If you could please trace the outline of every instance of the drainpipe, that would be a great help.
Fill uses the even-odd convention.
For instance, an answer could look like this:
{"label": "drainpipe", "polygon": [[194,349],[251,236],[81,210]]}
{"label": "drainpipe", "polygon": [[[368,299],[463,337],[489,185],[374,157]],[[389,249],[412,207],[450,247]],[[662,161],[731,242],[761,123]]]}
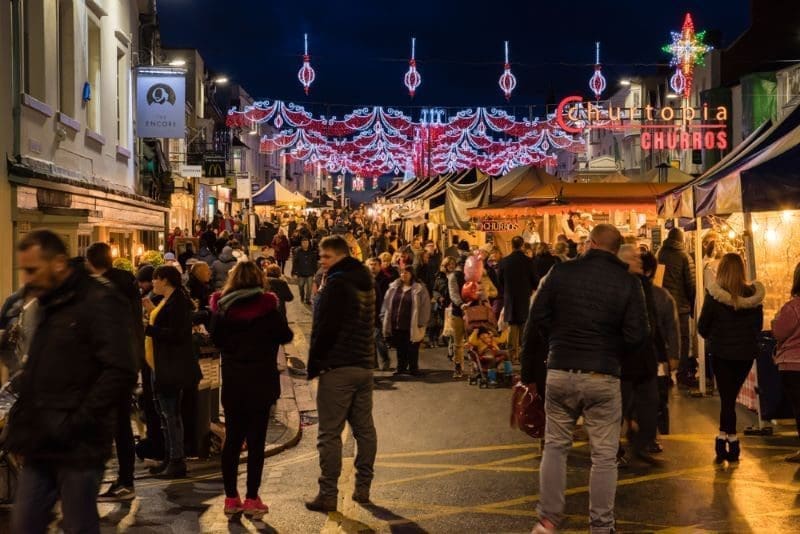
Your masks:
{"label": "drainpipe", "polygon": [[13,102],[13,113],[12,117],[13,127],[13,154],[14,158],[18,158],[21,153],[21,61],[22,54],[21,24],[21,9],[20,0],[11,0],[12,38],[12,48],[11,91]]}

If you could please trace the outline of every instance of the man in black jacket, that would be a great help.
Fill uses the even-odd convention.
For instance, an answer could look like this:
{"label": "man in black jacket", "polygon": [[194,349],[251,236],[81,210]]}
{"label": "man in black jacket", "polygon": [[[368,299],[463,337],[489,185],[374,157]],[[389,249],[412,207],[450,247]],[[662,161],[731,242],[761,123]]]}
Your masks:
{"label": "man in black jacket", "polygon": [[27,287],[40,294],[39,324],[30,346],[24,369],[19,379],[19,398],[9,415],[9,433],[5,448],[26,458],[20,475],[12,521],[11,532],[46,533],[52,507],[60,498],[64,530],[70,532],[100,532],[96,501],[105,461],[110,457],[114,408],[130,396],[136,378],[130,321],[119,314],[126,307],[123,299],[108,283],[91,277],[81,265],[69,263],[65,245],[57,235],[47,230],[37,230],[26,235],[17,246],[17,261]]}
{"label": "man in black jacket", "polygon": [[297,278],[300,297],[304,304],[310,305],[312,281],[318,267],[318,252],[310,246],[310,240],[305,237],[302,238],[300,247],[295,249],[293,254],[291,275]]}
{"label": "man in black jacket", "polygon": [[[142,304],[135,278],[129,271],[113,268],[112,250],[107,243],[97,242],[89,246],[86,252],[86,260],[88,269],[92,274],[105,278],[127,302],[130,310],[129,317],[133,334],[131,339],[132,349],[138,365],[143,361],[144,339]],[[135,443],[131,425],[131,398],[124,398],[117,408],[114,438],[119,466],[117,479],[106,492],[100,495],[98,502],[106,502],[132,500],[135,496],[134,483]]]}
{"label": "man in black jacket", "polygon": [[339,478],[342,464],[342,446],[341,437],[345,421],[349,422],[357,445],[355,490],[353,500],[359,503],[369,503],[369,492],[374,473],[374,464],[377,447],[377,438],[372,415],[373,369],[375,361],[375,293],[373,278],[368,270],[358,261],[349,256],[349,245],[342,236],[330,236],[320,242],[320,261],[325,272],[314,311],[308,362],[309,380],[319,376],[317,399],[319,422],[318,445],[321,472],[318,495],[306,504],[307,508],[314,511],[328,512],[336,510]]}
{"label": "man in black jacket", "polygon": [[536,274],[533,261],[522,252],[524,241],[521,236],[515,236],[511,242],[513,252],[501,260],[499,267],[498,285],[503,288],[504,321],[510,326],[508,343],[510,356],[514,362],[519,359],[519,352],[521,332],[527,320],[530,307],[530,299],[538,284],[539,279]]}
{"label": "man in black jacket", "polygon": [[641,283],[616,256],[622,243],[621,233],[613,226],[600,223],[590,234],[591,249],[581,258],[555,265],[543,280],[535,297],[528,324],[529,329],[537,328],[548,341],[549,351],[545,398],[546,416],[545,444],[540,473],[541,498],[539,507],[540,521],[536,531],[549,532],[555,530],[563,518],[567,452],[572,446],[573,432],[577,418],[583,415],[591,444],[590,518],[592,531],[611,531],[614,526],[614,502],[617,479],[617,456],[622,412],[620,383],[621,357],[627,352],[635,349],[649,336],[649,325]]}

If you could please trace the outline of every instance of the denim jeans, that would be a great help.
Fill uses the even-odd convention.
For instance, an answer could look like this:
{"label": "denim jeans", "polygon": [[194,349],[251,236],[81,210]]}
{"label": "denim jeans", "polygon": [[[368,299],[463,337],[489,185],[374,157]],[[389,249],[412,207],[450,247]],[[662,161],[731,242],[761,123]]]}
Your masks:
{"label": "denim jeans", "polygon": [[312,294],[312,288],[313,276],[298,276],[297,279],[300,298],[304,303],[309,302],[311,298]]}
{"label": "denim jeans", "polygon": [[616,455],[618,451],[622,410],[620,380],[614,376],[592,373],[579,373],[550,369],[547,375],[545,399],[546,426],[545,433],[545,444],[540,469],[541,498],[539,505],[539,515],[558,526],[562,519],[565,505],[566,467],[567,456],[573,442],[573,431],[577,420],[582,414],[591,445],[591,455],[592,465],[590,479],[589,512],[591,533],[607,533],[614,527],[614,506],[617,478]]}
{"label": "denim jeans", "polygon": [[184,460],[185,456],[184,447],[184,433],[183,422],[181,412],[181,404],[183,392],[184,391],[180,390],[176,393],[155,393],[155,403],[160,415],[164,438],[166,459],[171,462]]}
{"label": "denim jeans", "polygon": [[65,533],[100,534],[100,528],[96,501],[103,473],[102,466],[95,468],[80,468],[63,465],[45,463],[28,460],[20,473],[11,523],[11,533],[44,534],[52,519],[51,512],[57,500],[60,499],[63,518],[62,527]]}
{"label": "denim jeans", "polygon": [[397,371],[402,372],[410,371],[415,373],[419,368],[419,342],[412,342],[410,336],[410,331],[404,330],[398,330],[393,333],[392,337],[397,351]]}

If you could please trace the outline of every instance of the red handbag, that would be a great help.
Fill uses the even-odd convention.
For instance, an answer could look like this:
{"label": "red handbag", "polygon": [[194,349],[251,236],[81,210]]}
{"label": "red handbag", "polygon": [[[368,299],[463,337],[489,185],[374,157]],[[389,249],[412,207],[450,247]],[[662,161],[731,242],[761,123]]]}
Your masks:
{"label": "red handbag", "polygon": [[532,438],[541,438],[544,436],[546,417],[544,407],[544,401],[537,391],[535,384],[526,385],[521,382],[517,382],[513,388],[511,416],[510,424],[512,428],[518,428]]}

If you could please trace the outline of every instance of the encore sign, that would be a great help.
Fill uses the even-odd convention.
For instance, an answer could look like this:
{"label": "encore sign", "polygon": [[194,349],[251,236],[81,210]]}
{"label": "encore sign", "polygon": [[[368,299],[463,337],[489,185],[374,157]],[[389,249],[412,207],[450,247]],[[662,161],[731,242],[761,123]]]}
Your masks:
{"label": "encore sign", "polygon": [[614,106],[603,107],[591,102],[585,102],[580,96],[571,96],[562,100],[556,110],[556,122],[566,133],[581,134],[588,130],[597,129],[615,131],[641,130],[641,149],[646,150],[656,150],[669,149],[692,150],[713,149],[726,150],[728,146],[727,124],[728,110],[725,106],[710,106],[706,104],[697,108],[689,107],[684,104],[679,107],[666,106],[659,108],[648,105],[642,108]]}

